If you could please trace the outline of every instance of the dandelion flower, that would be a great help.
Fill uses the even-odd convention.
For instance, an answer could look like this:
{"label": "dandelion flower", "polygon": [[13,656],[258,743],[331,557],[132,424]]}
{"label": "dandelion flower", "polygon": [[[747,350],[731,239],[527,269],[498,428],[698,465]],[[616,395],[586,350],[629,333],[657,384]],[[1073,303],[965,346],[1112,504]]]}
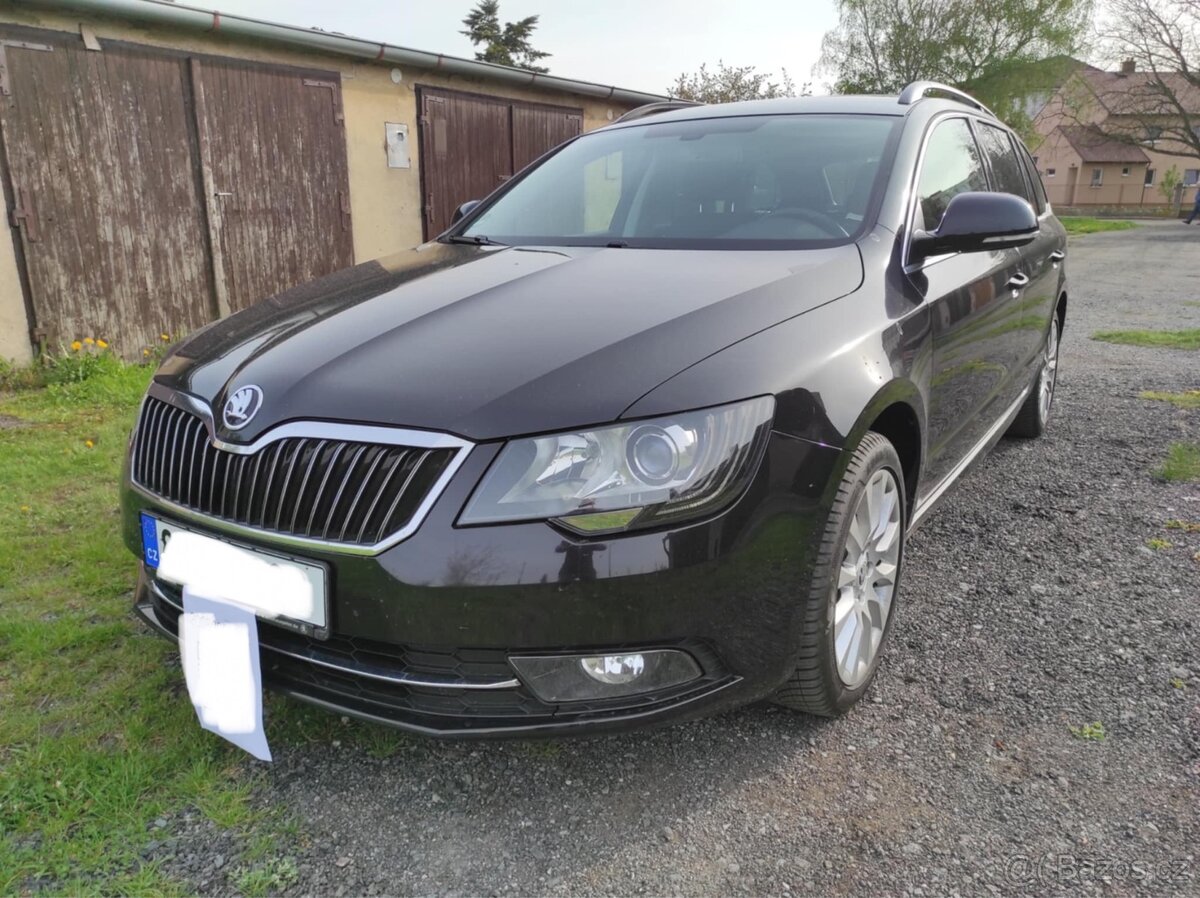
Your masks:
{"label": "dandelion flower", "polygon": [[71,347],[72,351],[79,351],[82,347],[83,344],[77,340],[71,343]]}
{"label": "dandelion flower", "polygon": [[95,444],[93,440],[89,439],[85,441],[85,445],[88,449],[93,448]]}
{"label": "dandelion flower", "polygon": [[26,513],[31,511],[31,507],[27,505],[23,505],[19,507],[21,512],[26,512]]}
{"label": "dandelion flower", "polygon": [[163,341],[169,341],[170,339],[169,335],[165,333],[160,334],[160,336]]}
{"label": "dandelion flower", "polygon": [[105,340],[101,339],[97,339],[96,344],[99,348],[103,349],[108,348],[108,344]]}
{"label": "dandelion flower", "polygon": [[83,342],[89,345],[95,344],[95,340],[91,337],[87,337],[85,338],[84,338]]}
{"label": "dandelion flower", "polygon": [[143,356],[145,357],[149,357],[150,355],[150,351],[147,347],[147,349],[143,349]]}

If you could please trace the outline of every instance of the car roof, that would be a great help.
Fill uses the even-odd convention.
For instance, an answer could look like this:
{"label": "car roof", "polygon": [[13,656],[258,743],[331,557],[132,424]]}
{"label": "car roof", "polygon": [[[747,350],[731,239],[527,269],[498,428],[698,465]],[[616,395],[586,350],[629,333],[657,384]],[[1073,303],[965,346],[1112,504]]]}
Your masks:
{"label": "car roof", "polygon": [[831,95],[755,100],[726,103],[697,105],[663,111],[615,122],[605,129],[639,126],[644,124],[743,116],[802,114],[848,114],[902,117],[919,108],[923,111],[957,110],[979,114],[979,111],[954,100],[935,97],[925,97],[911,103],[901,103],[898,96],[860,95]]}

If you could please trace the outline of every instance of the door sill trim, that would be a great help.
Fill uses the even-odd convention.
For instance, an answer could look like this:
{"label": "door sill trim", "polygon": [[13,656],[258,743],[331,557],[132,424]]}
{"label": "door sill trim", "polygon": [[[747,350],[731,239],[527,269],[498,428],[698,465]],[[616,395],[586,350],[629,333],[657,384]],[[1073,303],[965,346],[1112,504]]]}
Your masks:
{"label": "door sill trim", "polygon": [[923,518],[936,504],[939,499],[988,447],[1002,430],[1008,426],[1031,391],[1031,386],[1026,386],[1016,399],[1000,416],[971,449],[931,491],[916,505],[910,519],[908,532],[915,530]]}

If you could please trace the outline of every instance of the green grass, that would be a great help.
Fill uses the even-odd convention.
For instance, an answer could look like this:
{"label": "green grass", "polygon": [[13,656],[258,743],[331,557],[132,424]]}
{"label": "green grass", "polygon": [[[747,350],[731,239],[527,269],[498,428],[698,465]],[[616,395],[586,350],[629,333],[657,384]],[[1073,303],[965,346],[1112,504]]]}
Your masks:
{"label": "green grass", "polygon": [[1103,722],[1096,722],[1088,723],[1078,727],[1074,726],[1069,727],[1070,732],[1077,738],[1087,741],[1103,741],[1107,735]]}
{"label": "green grass", "polygon": [[[149,368],[104,363],[82,378],[0,395],[0,417],[20,419],[20,425],[0,429],[0,895],[29,893],[39,887],[57,894],[174,894],[184,889],[141,858],[141,850],[155,834],[150,824],[191,807],[277,858],[289,824],[278,813],[254,807],[258,768],[242,752],[200,728],[184,689],[175,649],[137,623],[129,612],[137,564],[121,541],[117,491],[121,462],[138,403],[150,376]],[[377,731],[270,696],[268,734],[277,745],[338,737],[363,742],[374,754],[387,755],[392,744]],[[260,895],[283,888],[296,877],[283,860],[246,867],[242,892]]]}
{"label": "green grass", "polygon": [[1200,408],[1200,390],[1189,390],[1178,393],[1151,391],[1144,391],[1138,395],[1143,399],[1168,402],[1180,408],[1191,409]]}
{"label": "green grass", "polygon": [[241,868],[234,874],[234,883],[238,891],[249,898],[260,898],[283,891],[295,883],[300,873],[293,859],[287,857],[271,858],[265,862]]}
{"label": "green grass", "polygon": [[1060,220],[1069,235],[1079,235],[1110,231],[1118,231],[1131,229],[1137,227],[1136,223],[1128,220],[1118,220],[1100,219],[1092,217],[1061,217]]}
{"label": "green grass", "polygon": [[1168,549],[1172,547],[1172,543],[1168,540],[1158,537],[1151,537],[1146,543],[1149,548],[1159,551]]}
{"label": "green grass", "polygon": [[1174,331],[1136,330],[1107,331],[1094,333],[1091,338],[1098,341],[1146,347],[1155,347],[1186,350],[1200,349],[1200,328]]}
{"label": "green grass", "polygon": [[1172,482],[1189,482],[1200,481],[1200,445],[1182,442],[1175,442],[1169,447],[1167,457],[1162,464],[1154,473],[1161,480]]}
{"label": "green grass", "polygon": [[1193,522],[1176,519],[1172,519],[1165,522],[1165,528],[1169,530],[1179,530],[1187,533],[1200,532],[1200,522]]}

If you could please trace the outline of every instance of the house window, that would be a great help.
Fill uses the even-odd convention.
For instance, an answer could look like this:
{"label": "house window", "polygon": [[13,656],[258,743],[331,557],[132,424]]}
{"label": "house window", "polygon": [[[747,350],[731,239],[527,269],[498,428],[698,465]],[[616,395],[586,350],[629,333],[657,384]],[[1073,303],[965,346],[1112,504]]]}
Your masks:
{"label": "house window", "polygon": [[1157,126],[1146,126],[1146,139],[1151,142],[1156,141],[1161,136],[1162,128]]}
{"label": "house window", "polygon": [[1053,178],[1056,173],[1056,168],[1047,168],[1045,171],[1045,178]]}
{"label": "house window", "polygon": [[1130,167],[1125,165],[1122,169],[1121,174],[1122,177],[1128,177],[1130,173]]}
{"label": "house window", "polygon": [[1093,168],[1091,172],[1090,186],[1094,188],[1102,186],[1103,172],[1102,168]]}
{"label": "house window", "polygon": [[1183,184],[1186,186],[1191,186],[1196,184],[1200,179],[1200,169],[1188,169],[1184,171]]}
{"label": "house window", "polygon": [[1147,168],[1145,173],[1144,186],[1154,186],[1156,171],[1152,168]]}

